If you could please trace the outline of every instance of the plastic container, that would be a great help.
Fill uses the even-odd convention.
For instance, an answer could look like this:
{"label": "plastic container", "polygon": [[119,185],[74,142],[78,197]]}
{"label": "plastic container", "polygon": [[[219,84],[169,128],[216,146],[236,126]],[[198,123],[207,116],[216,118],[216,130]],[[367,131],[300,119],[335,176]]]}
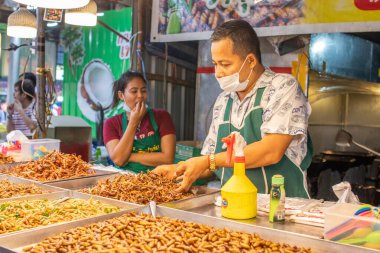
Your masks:
{"label": "plastic container", "polygon": [[324,238],[330,240],[346,244],[350,244],[375,249],[380,249],[380,219],[377,219],[371,215],[369,216],[353,215],[360,209],[360,205],[341,203],[342,204],[337,204],[325,210],[325,221]]}
{"label": "plastic container", "polygon": [[176,143],[175,163],[186,160],[190,158],[200,156],[202,144],[201,142],[193,141],[182,141]]}
{"label": "plastic container", "polygon": [[32,140],[28,140],[21,143],[21,148],[22,160],[24,161],[37,160],[37,159],[46,155],[55,150],[60,152],[60,140],[56,139],[34,139]]}

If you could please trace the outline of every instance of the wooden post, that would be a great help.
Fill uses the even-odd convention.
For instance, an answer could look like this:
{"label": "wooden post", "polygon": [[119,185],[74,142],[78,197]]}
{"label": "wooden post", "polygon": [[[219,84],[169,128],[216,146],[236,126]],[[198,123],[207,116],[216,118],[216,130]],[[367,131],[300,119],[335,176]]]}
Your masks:
{"label": "wooden post", "polygon": [[37,102],[36,100],[37,115],[36,116],[38,124],[37,129],[37,138],[46,138],[46,127],[45,129],[46,121],[46,114],[45,91],[46,83],[45,60],[45,35],[43,19],[44,13],[44,8],[37,8],[37,68],[36,72],[37,76]]}
{"label": "wooden post", "polygon": [[[146,5],[144,9],[144,3],[147,1],[141,0],[137,1],[133,1],[132,8],[133,6],[133,13],[132,30],[132,34],[134,34],[140,31],[141,31],[141,33],[137,35],[132,45],[131,45],[132,49],[130,50],[135,50],[139,48],[141,51],[141,56],[143,56],[142,51],[144,47],[145,22],[144,10],[145,11],[146,9]],[[131,68],[140,72],[142,72],[142,63],[138,55],[135,51],[132,51],[133,55]],[[133,47],[134,45],[135,43],[135,47]]]}

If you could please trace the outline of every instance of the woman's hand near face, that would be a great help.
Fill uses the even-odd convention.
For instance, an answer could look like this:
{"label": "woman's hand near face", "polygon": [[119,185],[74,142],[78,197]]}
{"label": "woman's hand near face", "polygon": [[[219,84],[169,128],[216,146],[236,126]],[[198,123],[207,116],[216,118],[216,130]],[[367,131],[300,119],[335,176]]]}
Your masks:
{"label": "woman's hand near face", "polygon": [[130,113],[130,119],[129,119],[131,123],[139,124],[145,115],[147,111],[145,102],[141,101],[143,102],[138,102],[131,112]]}
{"label": "woman's hand near face", "polygon": [[7,106],[7,112],[10,116],[11,115],[14,113],[14,103],[10,104]]}

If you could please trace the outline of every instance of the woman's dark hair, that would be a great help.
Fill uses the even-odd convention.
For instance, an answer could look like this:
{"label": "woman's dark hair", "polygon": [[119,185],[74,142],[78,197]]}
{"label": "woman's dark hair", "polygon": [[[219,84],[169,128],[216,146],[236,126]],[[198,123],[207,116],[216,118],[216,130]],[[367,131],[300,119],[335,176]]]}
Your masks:
{"label": "woman's dark hair", "polygon": [[34,87],[36,87],[37,80],[36,79],[36,75],[34,73],[30,72],[26,72],[22,74],[19,76],[19,80],[20,78],[21,80],[24,75],[24,79],[28,79],[29,80],[33,83]]}
{"label": "woman's dark hair", "polygon": [[24,79],[24,81],[22,80],[18,80],[15,84],[15,85],[13,86],[18,87],[20,94],[26,94],[28,99],[31,100],[34,98],[35,98],[35,87],[31,80],[27,79]]}
{"label": "woman's dark hair", "polygon": [[256,57],[259,63],[261,64],[261,58],[260,43],[258,37],[256,33],[249,23],[243,20],[231,20],[224,23],[216,28],[211,36],[211,42],[216,42],[228,38],[232,40],[233,44],[233,52],[239,55],[243,60],[249,53],[253,53]]}
{"label": "woman's dark hair", "polygon": [[119,102],[118,92],[121,91],[122,93],[126,89],[128,85],[132,80],[136,78],[140,78],[145,84],[147,83],[142,73],[136,71],[128,70],[128,71],[122,74],[118,80],[116,80],[113,84],[113,94],[114,92],[113,104],[112,106],[113,108],[117,106]]}

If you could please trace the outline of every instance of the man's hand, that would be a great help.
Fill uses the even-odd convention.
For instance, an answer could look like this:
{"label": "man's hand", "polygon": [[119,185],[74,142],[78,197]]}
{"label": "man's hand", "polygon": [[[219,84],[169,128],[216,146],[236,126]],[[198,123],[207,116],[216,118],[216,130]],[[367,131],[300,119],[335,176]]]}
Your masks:
{"label": "man's hand", "polygon": [[176,166],[177,168],[178,164],[171,164],[169,165],[161,165],[156,167],[156,168],[151,172],[164,177],[170,180],[174,180],[177,177],[176,172]]}
{"label": "man's hand", "polygon": [[187,192],[195,181],[208,169],[208,157],[206,156],[199,156],[201,157],[197,157],[191,158],[180,164],[179,165],[176,170],[177,180],[181,180],[183,181],[180,183],[180,187],[176,191],[183,192]]}

